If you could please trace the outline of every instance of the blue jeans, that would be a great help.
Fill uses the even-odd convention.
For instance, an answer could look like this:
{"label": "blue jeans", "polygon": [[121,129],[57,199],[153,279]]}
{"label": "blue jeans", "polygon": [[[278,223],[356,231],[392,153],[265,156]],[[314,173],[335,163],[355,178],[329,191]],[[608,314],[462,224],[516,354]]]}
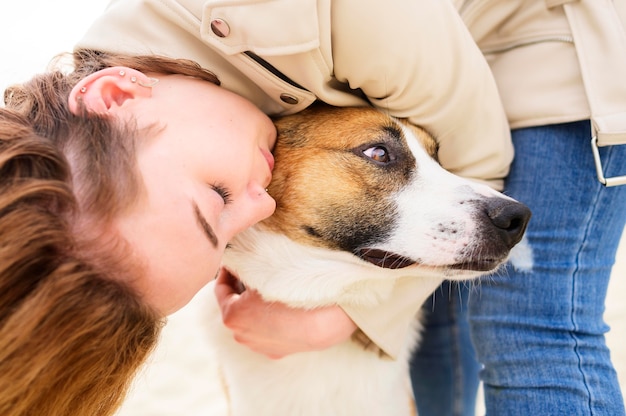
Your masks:
{"label": "blue jeans", "polygon": [[[497,415],[507,414],[526,415],[624,415],[623,400],[604,335],[609,329],[603,319],[606,292],[615,255],[626,220],[626,186],[605,188],[596,180],[590,144],[590,127],[587,121],[523,129],[513,131],[516,156],[506,186],[507,194],[526,203],[534,213],[527,232],[528,245],[532,251],[529,265],[517,265],[514,258],[503,275],[483,284],[478,296],[473,297],[470,306],[471,333],[479,360],[485,367],[480,376],[484,382],[487,413]],[[601,155],[608,176],[626,174],[626,146],[601,148]]]}
{"label": "blue jeans", "polygon": [[[626,186],[605,189],[597,180],[590,145],[590,122],[579,122],[514,130],[513,134],[516,156],[506,184],[506,193],[528,205],[533,212],[524,244],[528,251],[518,250],[503,272],[496,276],[484,279],[469,301],[469,318],[472,340],[478,359],[485,368],[480,372],[485,391],[485,403],[488,415],[625,415],[624,403],[604,336],[608,328],[603,319],[605,297],[612,266],[626,219]],[[626,146],[600,148],[606,176],[626,174]],[[426,377],[444,366],[433,361]],[[434,391],[449,386],[430,386]],[[427,416],[437,413],[421,413]]]}
{"label": "blue jeans", "polygon": [[422,307],[424,330],[424,336],[410,363],[410,375],[419,416],[473,416],[476,403],[476,396],[479,383],[478,375],[480,367],[475,357],[474,349],[471,342],[467,317],[467,308],[472,282],[445,282]]}

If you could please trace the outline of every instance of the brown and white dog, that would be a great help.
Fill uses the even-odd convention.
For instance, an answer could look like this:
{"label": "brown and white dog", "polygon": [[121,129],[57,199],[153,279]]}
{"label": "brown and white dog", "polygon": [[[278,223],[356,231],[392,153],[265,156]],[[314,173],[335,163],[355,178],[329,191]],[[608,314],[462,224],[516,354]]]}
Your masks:
{"label": "brown and white dog", "polygon": [[[235,238],[226,254],[224,265],[238,275],[245,287],[257,289],[266,300],[282,302],[299,308],[313,308],[331,304],[376,306],[386,300],[398,279],[419,279],[428,294],[445,279],[469,279],[493,272],[506,260],[510,250],[522,237],[531,213],[525,206],[483,185],[476,184],[447,172],[437,162],[437,144],[426,132],[371,108],[334,108],[318,105],[303,112],[277,120],[278,138],[274,153],[275,167],[269,193],[278,201],[275,215]],[[399,359],[393,360],[366,349],[356,341],[349,341],[323,351],[297,354],[273,361],[235,342],[230,332],[222,326],[216,305],[213,310],[217,327],[210,330],[222,371],[233,416],[412,415],[407,381],[409,356],[418,338],[417,331],[409,335]]]}

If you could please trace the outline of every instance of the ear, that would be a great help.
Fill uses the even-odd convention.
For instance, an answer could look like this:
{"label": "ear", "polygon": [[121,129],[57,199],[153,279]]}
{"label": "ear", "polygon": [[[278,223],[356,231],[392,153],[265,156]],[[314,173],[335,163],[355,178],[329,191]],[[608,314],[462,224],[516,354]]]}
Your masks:
{"label": "ear", "polygon": [[151,97],[152,93],[151,87],[159,81],[157,79],[148,77],[139,71],[125,67],[111,67],[96,72],[89,75],[76,84],[70,93],[68,101],[70,111],[75,115],[79,115],[85,111],[92,113],[103,114],[115,112],[128,100]]}

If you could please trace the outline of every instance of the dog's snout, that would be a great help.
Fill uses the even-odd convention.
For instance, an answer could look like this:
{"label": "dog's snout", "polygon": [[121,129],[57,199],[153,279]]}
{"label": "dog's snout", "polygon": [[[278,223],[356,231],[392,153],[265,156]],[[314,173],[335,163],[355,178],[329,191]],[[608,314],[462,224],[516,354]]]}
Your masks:
{"label": "dog's snout", "polygon": [[502,240],[506,244],[509,249],[516,245],[522,238],[531,216],[531,210],[525,205],[516,201],[499,198],[491,198],[486,205],[486,212],[488,216]]}

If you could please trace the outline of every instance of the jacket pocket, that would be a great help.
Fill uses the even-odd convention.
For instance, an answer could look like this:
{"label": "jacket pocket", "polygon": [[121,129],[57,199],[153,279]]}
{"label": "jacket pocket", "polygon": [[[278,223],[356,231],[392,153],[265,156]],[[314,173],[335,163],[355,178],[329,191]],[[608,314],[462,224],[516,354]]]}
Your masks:
{"label": "jacket pocket", "polygon": [[259,0],[255,1],[245,0],[212,0],[205,3],[202,16],[201,35],[204,40],[227,55],[231,55],[248,51],[260,56],[290,55],[305,52],[319,47],[319,30],[317,10],[317,2],[313,0]]}

